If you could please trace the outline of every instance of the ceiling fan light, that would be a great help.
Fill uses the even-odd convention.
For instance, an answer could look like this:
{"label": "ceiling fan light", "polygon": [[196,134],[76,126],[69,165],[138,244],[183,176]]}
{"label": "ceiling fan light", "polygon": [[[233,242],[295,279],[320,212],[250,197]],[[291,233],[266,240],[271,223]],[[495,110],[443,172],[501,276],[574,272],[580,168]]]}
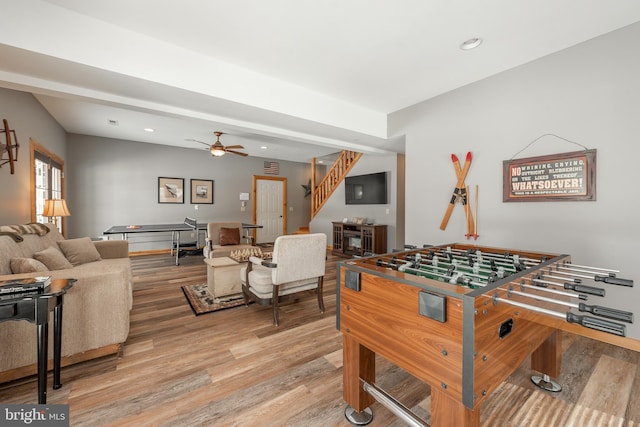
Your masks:
{"label": "ceiling fan light", "polygon": [[212,146],[210,149],[211,156],[212,155],[218,157],[223,156],[225,153],[224,149],[223,149],[220,147],[216,147]]}

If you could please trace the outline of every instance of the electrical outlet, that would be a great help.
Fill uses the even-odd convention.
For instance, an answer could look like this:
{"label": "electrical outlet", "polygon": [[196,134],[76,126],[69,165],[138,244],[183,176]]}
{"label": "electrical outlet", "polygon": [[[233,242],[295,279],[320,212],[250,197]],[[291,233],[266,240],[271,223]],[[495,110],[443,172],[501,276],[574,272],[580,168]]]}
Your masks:
{"label": "electrical outlet", "polygon": [[247,209],[243,206],[241,206],[241,212],[245,212],[246,210]]}
{"label": "electrical outlet", "polygon": [[199,208],[199,207],[196,203],[195,208],[196,212]]}

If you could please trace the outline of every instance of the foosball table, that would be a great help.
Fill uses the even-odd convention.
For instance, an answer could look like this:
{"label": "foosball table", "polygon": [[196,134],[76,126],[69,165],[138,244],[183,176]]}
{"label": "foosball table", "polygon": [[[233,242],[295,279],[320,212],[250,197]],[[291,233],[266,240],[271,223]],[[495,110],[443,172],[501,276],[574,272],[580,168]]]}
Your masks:
{"label": "foosball table", "polygon": [[633,322],[633,313],[599,305],[596,300],[604,296],[608,286],[633,287],[633,280],[619,278],[616,270],[572,264],[571,256],[459,244],[414,248],[399,252],[340,262],[338,269],[338,305],[337,326],[343,335],[343,396],[348,405],[344,414],[353,425],[364,425],[371,421],[372,413],[369,407],[376,400],[410,425],[423,426],[427,424],[375,383],[375,355],[379,355],[431,386],[431,426],[480,426],[480,404],[527,358],[531,356],[531,368],[539,374],[532,376],[532,381],[545,390],[558,391],[562,387],[553,380],[560,374],[561,352],[560,329],[640,352],[640,341],[626,337],[626,325]]}

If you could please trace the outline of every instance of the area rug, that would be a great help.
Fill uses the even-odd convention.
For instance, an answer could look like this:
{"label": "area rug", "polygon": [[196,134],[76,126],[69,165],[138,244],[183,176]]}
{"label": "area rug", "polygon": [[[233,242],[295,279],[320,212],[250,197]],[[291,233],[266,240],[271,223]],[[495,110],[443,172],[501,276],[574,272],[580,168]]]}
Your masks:
{"label": "area rug", "polygon": [[196,316],[242,305],[244,304],[244,299],[242,293],[230,295],[219,298],[215,298],[210,294],[206,283],[201,284],[189,285],[182,286],[183,292],[192,309]]}

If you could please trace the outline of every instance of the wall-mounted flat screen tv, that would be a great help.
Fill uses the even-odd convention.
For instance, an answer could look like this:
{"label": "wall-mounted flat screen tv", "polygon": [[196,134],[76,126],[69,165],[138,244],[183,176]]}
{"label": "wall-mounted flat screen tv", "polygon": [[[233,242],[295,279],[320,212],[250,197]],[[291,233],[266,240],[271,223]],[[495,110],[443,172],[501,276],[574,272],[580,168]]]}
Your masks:
{"label": "wall-mounted flat screen tv", "polygon": [[345,204],[387,204],[387,172],[380,172],[371,174],[354,176],[349,176],[345,178]]}

